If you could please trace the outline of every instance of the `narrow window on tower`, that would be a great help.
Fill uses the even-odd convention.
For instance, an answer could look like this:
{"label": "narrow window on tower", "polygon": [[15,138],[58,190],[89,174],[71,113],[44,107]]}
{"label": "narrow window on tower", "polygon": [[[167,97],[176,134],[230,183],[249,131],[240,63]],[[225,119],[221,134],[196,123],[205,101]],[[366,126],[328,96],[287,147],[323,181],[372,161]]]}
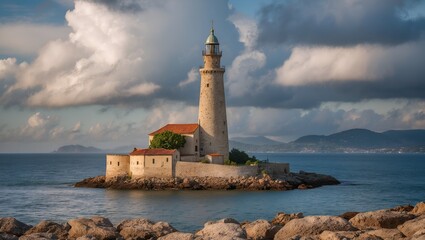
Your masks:
{"label": "narrow window on tower", "polygon": [[120,162],[117,162],[118,167],[120,164]]}
{"label": "narrow window on tower", "polygon": [[152,164],[155,164],[155,159],[152,159]]}
{"label": "narrow window on tower", "polygon": [[206,87],[209,87],[209,84],[207,84]]}
{"label": "narrow window on tower", "polygon": [[198,146],[195,146],[195,152],[199,151],[198,150]]}

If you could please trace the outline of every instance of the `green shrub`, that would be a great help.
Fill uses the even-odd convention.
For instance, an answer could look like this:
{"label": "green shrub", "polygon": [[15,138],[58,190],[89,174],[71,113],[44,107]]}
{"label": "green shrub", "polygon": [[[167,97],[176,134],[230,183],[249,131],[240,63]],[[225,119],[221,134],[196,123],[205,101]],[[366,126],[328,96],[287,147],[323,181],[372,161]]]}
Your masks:
{"label": "green shrub", "polygon": [[149,148],[155,148],[174,149],[178,149],[184,146],[186,142],[185,138],[182,135],[174,133],[170,131],[165,131],[163,132],[155,135],[152,140],[150,144]]}

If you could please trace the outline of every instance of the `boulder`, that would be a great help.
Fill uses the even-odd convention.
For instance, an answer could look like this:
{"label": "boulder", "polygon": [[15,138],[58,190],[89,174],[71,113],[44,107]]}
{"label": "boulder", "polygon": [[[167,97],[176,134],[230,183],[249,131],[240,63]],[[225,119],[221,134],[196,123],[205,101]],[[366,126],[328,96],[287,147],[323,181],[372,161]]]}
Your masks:
{"label": "boulder", "polygon": [[91,235],[85,235],[80,237],[79,237],[75,240],[97,240],[96,237],[95,237]]}
{"label": "boulder", "polygon": [[232,223],[240,225],[240,223],[236,220],[232,218],[225,218],[215,221],[209,221],[204,224],[204,225],[208,225],[218,223]]}
{"label": "boulder", "polygon": [[53,236],[59,239],[66,239],[68,235],[68,231],[71,227],[68,225],[63,225],[50,221],[43,220],[38,224],[30,229],[24,234],[27,235],[35,233],[49,233],[53,234]]}
{"label": "boulder", "polygon": [[368,231],[360,235],[360,238],[365,238],[365,239],[373,237],[377,237],[381,239],[390,240],[394,240],[403,239],[405,236],[397,229],[389,229],[381,228],[383,229],[371,230],[373,231]]}
{"label": "boulder", "polygon": [[12,234],[2,233],[0,231],[0,240],[18,240],[18,237]]}
{"label": "boulder", "polygon": [[402,206],[397,206],[393,208],[389,209],[392,211],[405,212],[410,212],[412,211],[414,207],[410,205],[400,205]]}
{"label": "boulder", "polygon": [[283,212],[279,212],[271,222],[275,225],[281,225],[283,226],[288,222],[293,219],[295,219],[304,218],[303,213],[295,213],[287,214]]}
{"label": "boulder", "polygon": [[220,223],[215,223],[205,224],[203,229],[202,229],[195,234],[195,235],[200,237],[202,239],[211,239],[232,240],[240,240],[245,239],[247,238],[245,230],[243,230],[239,224],[231,223],[226,223],[218,222]]}
{"label": "boulder", "polygon": [[323,231],[319,236],[320,240],[336,240],[353,239],[359,237],[362,232],[358,231],[334,231],[336,232],[329,231],[325,230],[327,231]]}
{"label": "boulder", "polygon": [[339,216],[347,220],[349,220],[358,214],[360,212],[346,212],[341,215]]}
{"label": "boulder", "polygon": [[261,219],[244,225],[242,227],[246,232],[248,238],[254,240],[260,240],[273,239],[275,234],[279,231],[281,227],[272,225],[271,223],[266,220]]}
{"label": "boulder", "polygon": [[6,217],[4,218],[0,218],[0,233],[4,233],[11,234],[16,236],[20,236],[24,234],[27,230],[31,228],[31,226],[27,225],[26,224],[19,221],[12,217]]}
{"label": "boulder", "polygon": [[160,240],[193,240],[195,239],[195,235],[191,233],[174,232],[169,234],[168,234],[157,239]]}
{"label": "boulder", "polygon": [[417,203],[411,212],[412,213],[418,215],[420,215],[425,214],[425,202],[421,202]]}
{"label": "boulder", "polygon": [[375,211],[360,213],[355,216],[349,220],[352,225],[360,229],[365,230],[369,229],[388,228],[395,228],[399,225],[415,217],[414,215],[407,213],[388,210],[379,210]]}
{"label": "boulder", "polygon": [[412,236],[419,231],[424,230],[425,228],[425,215],[420,216],[420,217],[407,221],[401,225],[400,225],[397,227],[405,236],[410,237]]}
{"label": "boulder", "polygon": [[[55,240],[59,238],[55,237],[52,233],[31,233],[33,234],[25,235],[20,237],[19,240]],[[63,239],[67,239],[65,238],[60,238]]]}
{"label": "boulder", "polygon": [[330,216],[309,216],[302,218],[298,219],[294,219],[290,221],[275,235],[275,239],[278,240],[288,239],[295,236],[306,236],[317,235],[321,234],[324,230],[335,231],[349,231],[356,230],[348,221],[340,217]]}
{"label": "boulder", "polygon": [[82,218],[69,220],[68,223],[70,227],[68,234],[68,238],[74,239],[85,236],[89,236],[94,237],[97,239],[120,239],[121,237],[117,232],[115,228],[113,227],[104,226],[103,222],[104,223],[110,220],[99,221],[99,217],[93,217],[93,219]]}
{"label": "boulder", "polygon": [[126,220],[120,223],[117,227],[117,229],[120,233],[125,239],[145,239],[156,238],[161,237],[173,232],[176,232],[176,229],[172,227],[169,223],[165,222],[159,222],[155,223],[147,219],[140,218],[136,219]]}
{"label": "boulder", "polygon": [[425,240],[425,229],[421,230],[420,230],[415,233],[412,237],[411,240]]}

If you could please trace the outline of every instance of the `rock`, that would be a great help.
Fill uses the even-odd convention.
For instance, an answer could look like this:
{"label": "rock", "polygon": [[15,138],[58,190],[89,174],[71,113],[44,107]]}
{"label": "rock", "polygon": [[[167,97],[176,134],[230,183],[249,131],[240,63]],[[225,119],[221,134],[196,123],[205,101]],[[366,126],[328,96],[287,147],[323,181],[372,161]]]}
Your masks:
{"label": "rock", "polygon": [[341,217],[347,220],[349,220],[358,214],[360,212],[346,212],[339,216],[340,217]]}
{"label": "rock", "polygon": [[356,230],[348,221],[340,217],[330,216],[309,216],[302,218],[298,219],[294,219],[288,222],[275,236],[275,240],[281,240],[288,239],[297,235],[302,236],[318,235],[319,234],[326,230],[333,231],[349,231]]}
{"label": "rock", "polygon": [[231,223],[226,223],[218,222],[220,223],[215,223],[205,224],[203,229],[202,229],[195,234],[197,236],[201,237],[201,239],[211,239],[232,240],[240,240],[245,239],[247,238],[245,230],[243,230],[239,224]]}
{"label": "rock", "polygon": [[284,226],[286,223],[293,219],[295,219],[304,218],[303,213],[297,213],[287,214],[283,212],[279,212],[271,222],[275,225],[280,225]]}
{"label": "rock", "polygon": [[327,231],[328,230],[324,231],[319,235],[320,240],[340,240],[349,239],[353,239],[360,236],[361,232],[357,231],[335,231],[337,232]]}
{"label": "rock", "polygon": [[412,213],[418,215],[420,215],[425,214],[425,202],[421,202],[417,203],[411,212]]}
{"label": "rock", "polygon": [[[31,233],[33,234],[25,235],[20,237],[19,240],[51,240],[55,239],[54,240],[59,239],[56,237],[51,233]],[[63,239],[67,239],[65,238],[60,238]]]}
{"label": "rock", "polygon": [[0,231],[0,240],[18,240],[18,237],[12,234],[2,233]]}
{"label": "rock", "polygon": [[412,236],[411,240],[425,240],[425,229],[423,229],[418,231]]}
{"label": "rock", "polygon": [[389,240],[394,240],[403,239],[405,236],[397,229],[388,229],[382,228],[384,229],[380,229],[369,231],[368,231],[360,235],[360,238],[374,237],[378,237],[382,239]]}
{"label": "rock", "polygon": [[49,233],[53,234],[54,237],[60,239],[66,239],[68,235],[68,231],[70,228],[69,224],[65,226],[54,222],[48,221],[43,220],[38,224],[30,229],[24,234],[27,235],[35,233]]}
{"label": "rock", "polygon": [[412,211],[414,207],[410,205],[400,205],[402,206],[398,206],[390,209],[391,211],[406,212],[410,212]]}
{"label": "rock", "polygon": [[145,239],[156,238],[161,237],[176,231],[169,223],[165,222],[159,222],[155,223],[147,219],[141,218],[137,219],[126,220],[120,223],[117,227],[117,229],[120,233],[125,239]]}
{"label": "rock", "polygon": [[95,237],[91,235],[85,235],[80,237],[79,237],[75,240],[97,240],[96,237]]}
{"label": "rock", "polygon": [[242,227],[246,232],[248,238],[251,239],[256,240],[260,240],[273,239],[275,234],[282,228],[279,226],[275,226],[270,223],[266,220],[261,219],[244,225]]}
{"label": "rock", "polygon": [[240,223],[236,220],[232,218],[225,218],[215,221],[209,221],[204,224],[204,226],[207,225],[218,223],[232,223],[240,225]]}
{"label": "rock", "polygon": [[395,228],[399,225],[415,217],[414,215],[406,213],[387,210],[379,210],[375,211],[360,213],[354,217],[349,220],[352,225],[362,230],[367,229],[390,228]]}
{"label": "rock", "polygon": [[121,237],[117,232],[115,228],[113,227],[104,226],[104,222],[108,221],[99,221],[99,217],[95,217],[92,219],[82,218],[69,220],[68,223],[70,225],[70,229],[68,233],[69,238],[77,238],[85,236],[91,236],[97,239],[120,239]]}
{"label": "rock", "polygon": [[169,234],[168,234],[157,239],[160,240],[193,240],[195,239],[195,235],[191,233],[174,232]]}
{"label": "rock", "polygon": [[309,186],[305,184],[300,184],[300,186],[299,184],[297,188],[301,190],[304,190],[309,188]]}
{"label": "rock", "polygon": [[425,228],[425,215],[420,216],[420,217],[407,221],[401,225],[400,225],[397,227],[405,236],[410,237],[412,236],[419,231],[424,230]]}
{"label": "rock", "polygon": [[31,228],[28,224],[27,226],[26,224],[19,221],[12,217],[6,217],[4,218],[0,218],[0,232],[3,233],[11,234],[16,236],[20,236],[24,234],[27,230]]}

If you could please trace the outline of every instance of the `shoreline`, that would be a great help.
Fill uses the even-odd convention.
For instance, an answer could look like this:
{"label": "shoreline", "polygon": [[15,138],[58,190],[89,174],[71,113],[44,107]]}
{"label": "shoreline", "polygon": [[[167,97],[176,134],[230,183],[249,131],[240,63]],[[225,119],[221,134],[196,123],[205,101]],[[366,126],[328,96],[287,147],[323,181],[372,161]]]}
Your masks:
{"label": "shoreline", "polygon": [[341,183],[335,178],[328,175],[300,171],[299,173],[282,174],[273,178],[266,174],[255,177],[232,177],[228,178],[218,177],[212,177],[160,178],[140,178],[132,179],[126,176],[120,177],[115,177],[107,179],[105,176],[100,176],[88,178],[74,184],[74,187],[99,188],[103,188],[125,190],[153,190],[157,191],[162,190],[245,190],[249,191],[262,190],[271,190],[284,191],[296,189],[309,189],[319,187],[326,185],[336,185]]}
{"label": "shoreline", "polygon": [[12,217],[0,217],[0,239],[8,239],[12,240],[19,239],[27,240],[32,239],[155,239],[165,240],[170,239],[180,239],[184,240],[201,239],[273,239],[277,240],[290,239],[321,240],[355,239],[362,240],[396,239],[417,240],[425,239],[425,202],[419,202],[414,207],[410,205],[366,212],[347,212],[339,216],[305,216],[301,213],[277,213],[273,220],[260,219],[250,222],[243,222],[230,218],[221,219],[204,223],[203,228],[192,233],[188,232],[180,232],[168,223],[163,221],[155,222],[144,218],[126,219],[115,225],[110,222],[108,218],[97,216],[86,218],[72,219],[63,224],[44,220],[34,226],[28,225]]}

